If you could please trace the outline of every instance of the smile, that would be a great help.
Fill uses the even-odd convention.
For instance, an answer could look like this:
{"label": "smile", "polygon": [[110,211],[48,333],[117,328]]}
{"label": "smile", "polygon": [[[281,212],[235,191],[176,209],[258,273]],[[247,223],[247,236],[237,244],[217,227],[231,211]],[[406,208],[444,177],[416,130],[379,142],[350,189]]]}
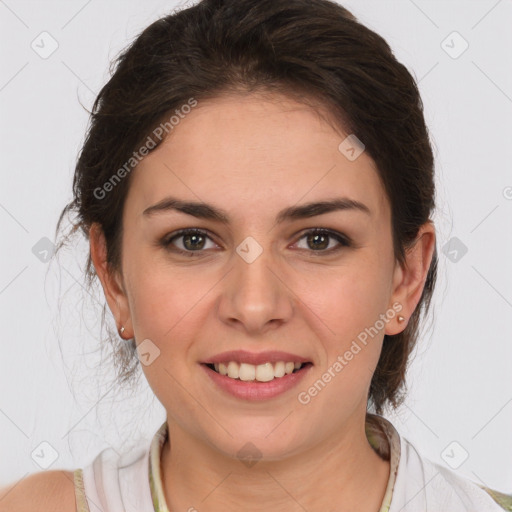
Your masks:
{"label": "smile", "polygon": [[[200,364],[213,384],[215,385],[213,389],[217,389],[224,394],[247,401],[258,401],[267,400],[281,395],[297,386],[313,366],[310,362],[298,363],[278,361],[274,363],[265,363],[257,365],[230,361],[226,363],[204,363]],[[231,376],[227,374],[221,374],[221,370],[231,372]],[[258,380],[263,378],[267,380]]]}
{"label": "smile", "polygon": [[221,375],[226,376],[232,379],[248,382],[267,382],[289,375],[298,371],[305,365],[311,363],[291,362],[279,361],[274,363],[268,362],[263,364],[255,365],[247,363],[239,363],[235,361],[231,361],[224,363],[209,364],[208,367]]}

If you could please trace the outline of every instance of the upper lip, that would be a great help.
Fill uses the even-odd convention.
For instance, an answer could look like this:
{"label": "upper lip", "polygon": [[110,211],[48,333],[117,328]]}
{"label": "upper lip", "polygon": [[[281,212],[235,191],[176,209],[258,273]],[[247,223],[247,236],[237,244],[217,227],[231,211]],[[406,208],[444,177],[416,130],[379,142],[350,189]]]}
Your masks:
{"label": "upper lip", "polygon": [[205,364],[211,364],[226,363],[230,361],[234,361],[240,363],[245,363],[255,365],[263,364],[268,362],[273,363],[281,361],[288,362],[296,362],[305,363],[310,362],[308,359],[295,354],[281,351],[267,351],[255,353],[242,350],[235,350],[231,351],[227,351],[216,355],[202,362]]}

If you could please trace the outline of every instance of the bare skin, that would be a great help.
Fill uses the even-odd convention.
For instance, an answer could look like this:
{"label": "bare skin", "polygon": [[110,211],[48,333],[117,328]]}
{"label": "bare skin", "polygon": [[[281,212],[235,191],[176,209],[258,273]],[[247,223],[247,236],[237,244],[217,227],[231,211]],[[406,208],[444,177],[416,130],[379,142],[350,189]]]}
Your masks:
{"label": "bare skin", "polygon": [[[263,510],[378,510],[389,478],[389,465],[374,452],[365,436],[364,423],[369,385],[380,354],[384,334],[396,334],[406,327],[394,318],[307,406],[297,401],[297,393],[311,386],[362,331],[398,302],[402,306],[401,315],[408,319],[419,301],[434,248],[435,234],[431,222],[422,227],[405,269],[396,263],[392,246],[390,206],[371,158],[365,153],[351,162],[337,148],[345,136],[311,108],[281,96],[272,101],[254,96],[227,96],[199,104],[173,131],[171,136],[135,169],[123,216],[122,274],[106,273],[104,245],[100,230],[91,229],[91,250],[107,299],[119,326],[125,325],[124,338],[149,339],[160,349],[160,356],[143,369],[152,389],[167,411],[171,445],[165,444],[162,456],[163,481],[168,505],[173,510]],[[314,364],[301,387],[256,404],[226,394],[211,383],[200,362],[223,351],[242,348],[252,352],[282,350],[306,357]],[[370,212],[349,209],[276,224],[276,213],[289,206],[342,197],[364,203]],[[174,210],[147,216],[142,211],[170,195],[183,200],[202,201],[224,210],[231,220],[227,226],[215,220],[197,218]],[[303,235],[305,228],[327,228],[351,237],[353,245],[345,248],[331,238],[320,256]],[[185,227],[208,231],[198,250],[183,237],[177,238],[166,248],[158,242]],[[236,253],[237,246],[250,235],[264,250],[250,265]],[[236,456],[245,443],[253,442],[263,457],[248,469]],[[193,256],[179,254],[176,249],[186,251]]]}
{"label": "bare skin", "polygon": [[[95,224],[90,231],[91,255],[117,326],[125,326],[123,338],[149,339],[161,354],[143,369],[150,386],[166,410],[171,442],[163,446],[161,466],[165,496],[170,510],[211,512],[242,509],[246,511],[379,511],[389,477],[389,463],[378,456],[368,443],[364,428],[369,386],[380,354],[384,335],[402,332],[419,301],[434,249],[435,233],[432,223],[424,224],[403,268],[395,260],[392,243],[390,206],[372,160],[365,152],[352,162],[337,148],[346,135],[309,107],[285,97],[264,98],[254,94],[249,96],[226,96],[201,103],[176,126],[170,136],[135,168],[123,215],[122,262],[120,273],[107,271],[104,237]],[[212,383],[200,363],[220,352],[237,349],[253,352],[281,350],[305,357],[313,364],[299,386],[271,399],[251,402],[231,396]],[[360,332],[371,326],[397,303],[406,321],[399,324],[396,314],[341,371],[307,405],[298,401],[298,394],[308,390],[349,348]],[[144,210],[169,196],[186,201],[202,201],[225,211],[230,223],[196,217],[174,210],[144,216]],[[369,212],[354,207],[276,224],[276,215],[284,208],[340,198],[361,202]],[[307,239],[307,229],[328,229],[352,240],[346,247],[329,235],[320,250]],[[248,264],[235,250],[249,236],[263,249],[260,256]],[[262,456],[251,468],[244,465],[236,454],[250,441]],[[197,250],[190,235],[175,238],[165,247],[163,243],[186,227],[206,231]]]}
{"label": "bare skin", "polygon": [[71,471],[49,470],[47,471],[31,474],[20,480],[0,488],[0,512],[25,512],[28,510],[37,510],[43,512],[76,512],[76,505],[73,474]]}

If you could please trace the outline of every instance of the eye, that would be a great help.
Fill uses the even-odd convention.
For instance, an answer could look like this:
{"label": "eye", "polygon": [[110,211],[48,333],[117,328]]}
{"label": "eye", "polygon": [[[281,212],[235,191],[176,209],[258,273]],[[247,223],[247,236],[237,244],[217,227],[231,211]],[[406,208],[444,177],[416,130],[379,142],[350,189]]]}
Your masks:
{"label": "eye", "polygon": [[[340,233],[333,231],[320,228],[314,228],[304,233],[299,240],[306,239],[307,248],[306,246],[305,249],[312,249],[312,252],[329,253],[338,251],[343,247],[351,247],[351,240],[346,236]],[[338,246],[330,247],[330,243],[333,239],[338,242]],[[304,249],[304,246],[299,248]]]}
{"label": "eye", "polygon": [[[199,256],[203,250],[214,248],[214,247],[206,247],[208,239],[215,247],[216,245],[206,231],[195,228],[181,230],[168,237],[164,238],[161,243],[168,250],[189,256]],[[351,240],[347,236],[337,232],[321,228],[314,228],[303,233],[299,240],[305,239],[307,246],[298,248],[318,253],[329,253],[336,252],[342,248],[352,246]],[[334,239],[337,242],[338,246],[331,247],[331,243]]]}
{"label": "eye", "polygon": [[[200,252],[209,248],[205,246],[206,240],[210,240],[215,245],[212,240],[205,231],[198,229],[185,229],[177,232],[170,237],[166,238],[162,241],[163,246],[169,250],[190,256],[195,256],[194,252],[200,253]],[[176,248],[172,248],[173,244]]]}

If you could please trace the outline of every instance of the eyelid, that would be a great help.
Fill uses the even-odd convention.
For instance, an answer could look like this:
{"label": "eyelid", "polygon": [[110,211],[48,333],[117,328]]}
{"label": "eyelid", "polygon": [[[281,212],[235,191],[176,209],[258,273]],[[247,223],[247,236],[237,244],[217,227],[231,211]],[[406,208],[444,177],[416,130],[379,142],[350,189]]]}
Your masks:
{"label": "eyelid", "polygon": [[[353,247],[353,241],[345,234],[328,228],[316,227],[307,228],[294,237],[298,238],[295,243],[296,244],[306,236],[310,234],[322,234],[334,239],[338,242],[339,246],[331,249],[314,251],[315,250],[300,249],[318,256],[331,254],[336,252],[342,248]],[[183,228],[162,239],[161,243],[168,251],[189,255],[200,255],[207,249],[200,249],[196,251],[185,250],[175,247],[172,249],[169,248],[174,240],[184,236],[197,234],[209,239],[214,243],[218,245],[209,231],[201,228]]]}
{"label": "eyelid", "polygon": [[349,236],[343,233],[333,229],[322,227],[313,227],[311,228],[307,228],[301,232],[300,231],[299,238],[301,238],[310,233],[318,233],[330,235],[334,238],[338,238],[342,239],[345,243],[353,243]]}
{"label": "eyelid", "polygon": [[[196,234],[204,237],[210,239],[214,244],[218,245],[209,231],[201,228],[183,228],[163,237],[161,242],[164,247],[167,248],[172,245],[172,241],[181,237],[188,235],[192,235]],[[205,250],[203,249],[196,251],[185,251],[176,247],[175,249],[176,252],[186,253],[188,254],[199,253]]]}

